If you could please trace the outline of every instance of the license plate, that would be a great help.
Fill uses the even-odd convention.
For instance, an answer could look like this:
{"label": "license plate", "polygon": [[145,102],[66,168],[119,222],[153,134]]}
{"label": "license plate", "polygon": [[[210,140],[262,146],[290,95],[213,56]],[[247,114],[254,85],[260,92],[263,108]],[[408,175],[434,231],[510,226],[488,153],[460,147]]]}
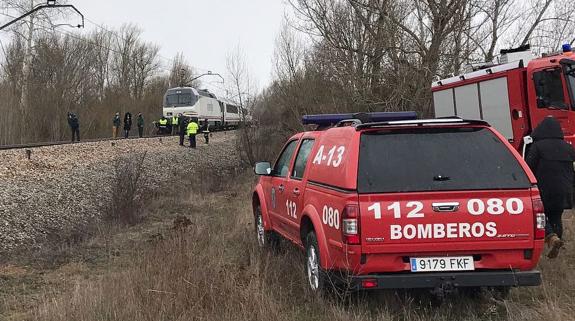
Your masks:
{"label": "license plate", "polygon": [[474,261],[472,256],[466,256],[462,257],[434,257],[412,258],[410,259],[412,272],[425,272],[448,271],[469,271],[475,269],[474,265]]}

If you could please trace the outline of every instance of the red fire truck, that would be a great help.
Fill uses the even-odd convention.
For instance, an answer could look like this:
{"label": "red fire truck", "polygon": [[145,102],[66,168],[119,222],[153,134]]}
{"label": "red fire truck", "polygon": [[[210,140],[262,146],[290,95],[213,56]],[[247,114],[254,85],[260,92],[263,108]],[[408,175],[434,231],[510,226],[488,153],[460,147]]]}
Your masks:
{"label": "red fire truck", "polygon": [[544,214],[535,178],[527,165],[504,137],[485,122],[476,120],[448,119],[415,120],[415,113],[372,113],[366,115],[337,114],[304,116],[303,123],[317,125],[317,130],[298,133],[289,139],[273,165],[268,162],[255,163],[255,173],[261,176],[254,190],[252,200],[257,239],[262,248],[275,248],[280,238],[289,240],[306,251],[305,268],[310,289],[317,293],[341,283],[355,290],[411,288],[430,288],[439,294],[462,288],[494,287],[504,294],[513,286],[535,286],[541,283],[540,273],[534,270],[543,250]]}
{"label": "red fire truck", "polygon": [[501,51],[501,64],[483,66],[472,72],[434,82],[432,87],[435,115],[437,117],[457,116],[464,119],[478,119],[485,120],[498,130],[518,150],[522,150],[531,139],[527,137],[545,116],[552,116],[559,120],[568,142],[575,143],[575,54],[569,45],[564,45],[562,52],[535,58],[529,50],[529,46]]}

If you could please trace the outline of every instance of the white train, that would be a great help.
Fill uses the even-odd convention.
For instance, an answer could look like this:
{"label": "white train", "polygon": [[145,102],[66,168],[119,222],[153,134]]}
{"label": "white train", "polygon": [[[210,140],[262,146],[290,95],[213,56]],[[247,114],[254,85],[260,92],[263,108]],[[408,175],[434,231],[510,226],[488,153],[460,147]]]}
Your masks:
{"label": "white train", "polygon": [[204,122],[207,119],[211,127],[217,129],[222,129],[237,128],[242,120],[242,109],[232,102],[218,98],[212,93],[205,90],[200,90],[190,87],[169,88],[164,96],[163,105],[163,114],[166,118],[170,118],[181,113],[182,115],[198,119],[199,122],[202,126]]}

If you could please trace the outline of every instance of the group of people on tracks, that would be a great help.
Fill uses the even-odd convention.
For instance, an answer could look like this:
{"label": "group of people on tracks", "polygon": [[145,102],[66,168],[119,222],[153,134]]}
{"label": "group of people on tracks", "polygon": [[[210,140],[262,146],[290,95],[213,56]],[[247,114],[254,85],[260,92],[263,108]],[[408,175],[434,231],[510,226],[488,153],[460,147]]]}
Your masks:
{"label": "group of people on tracks", "polygon": [[[78,116],[72,112],[68,112],[67,117],[68,124],[72,133],[71,142],[80,142],[80,132],[79,127],[80,125]],[[119,112],[116,112],[113,118],[112,123],[112,136],[115,140],[118,136],[121,124],[122,124]],[[123,125],[124,134],[124,138],[128,138],[130,131],[132,127],[132,115],[130,112],[126,112],[124,116]],[[143,139],[144,133],[144,126],[145,122],[142,113],[138,113],[137,120],[136,124],[138,129],[138,136]]]}
{"label": "group of people on tracks", "polygon": [[[129,111],[124,114],[123,126],[124,134],[124,138],[128,138],[132,125],[132,115]],[[121,124],[120,113],[117,111],[113,119],[112,135],[115,140],[118,136],[118,134]],[[144,132],[144,118],[142,113],[138,113],[137,120],[138,136],[142,139]]]}
{"label": "group of people on tracks", "polygon": [[198,117],[187,117],[180,113],[176,116],[174,116],[168,121],[163,115],[159,122],[159,132],[162,128],[162,126],[168,126],[165,124],[169,123],[171,127],[170,131],[172,135],[179,135],[179,145],[184,146],[185,137],[187,134],[189,141],[189,147],[194,149],[197,147],[196,136],[200,130],[202,132],[205,140],[205,144],[209,144],[210,132],[210,128],[208,119],[205,119],[201,127],[200,127]]}

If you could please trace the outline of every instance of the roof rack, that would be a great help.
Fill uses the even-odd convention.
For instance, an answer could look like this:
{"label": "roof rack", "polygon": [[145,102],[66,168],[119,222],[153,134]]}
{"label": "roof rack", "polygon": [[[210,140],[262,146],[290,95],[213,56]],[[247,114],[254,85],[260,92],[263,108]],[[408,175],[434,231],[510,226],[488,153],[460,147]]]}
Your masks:
{"label": "roof rack", "polygon": [[379,122],[375,122],[357,125],[355,130],[359,130],[369,128],[389,127],[396,126],[415,126],[446,125],[455,125],[466,124],[475,125],[490,126],[488,122],[481,120],[471,120],[458,118],[454,117],[448,118],[439,118],[433,119],[413,120],[393,121]]}
{"label": "roof rack", "polygon": [[364,123],[406,120],[415,120],[418,115],[414,112],[408,111],[410,112],[382,112],[360,113],[325,114],[311,115],[305,115],[301,118],[304,125],[313,124],[317,125],[322,128],[328,127],[336,125],[340,126],[349,123],[353,125]]}

